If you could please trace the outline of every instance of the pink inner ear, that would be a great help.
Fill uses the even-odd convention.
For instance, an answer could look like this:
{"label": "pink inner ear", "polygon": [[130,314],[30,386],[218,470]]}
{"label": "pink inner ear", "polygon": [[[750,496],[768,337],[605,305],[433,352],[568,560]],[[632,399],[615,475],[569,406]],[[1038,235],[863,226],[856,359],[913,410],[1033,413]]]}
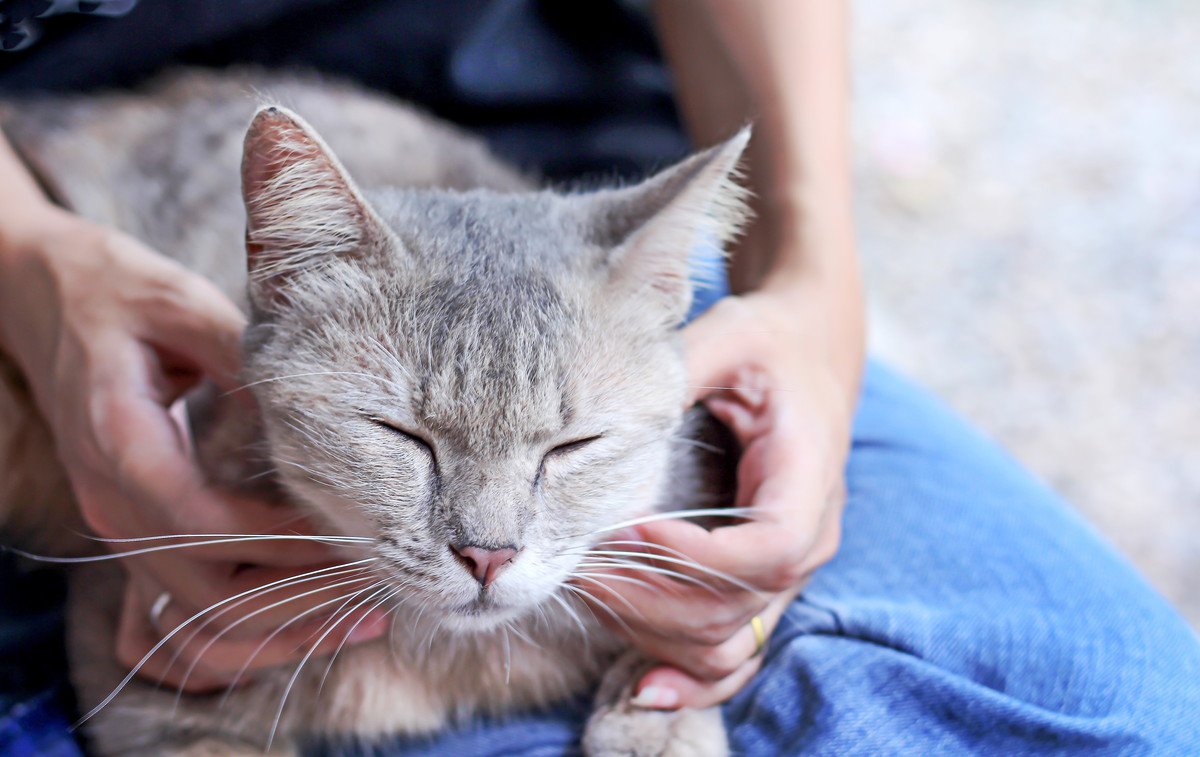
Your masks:
{"label": "pink inner ear", "polygon": [[260,110],[251,123],[245,139],[242,167],[243,192],[247,211],[247,248],[252,297],[261,304],[276,302],[292,275],[326,264],[334,256],[355,252],[362,244],[368,211],[343,169],[322,141],[300,118],[278,107]]}
{"label": "pink inner ear", "polygon": [[310,187],[331,191],[352,193],[348,182],[332,155],[316,134],[295,116],[275,107],[260,110],[249,127],[244,144],[242,171],[243,191],[247,198],[289,189],[295,193],[304,187],[278,187],[272,191],[272,185],[281,183],[286,173],[302,165],[308,167],[306,179],[311,182]]}

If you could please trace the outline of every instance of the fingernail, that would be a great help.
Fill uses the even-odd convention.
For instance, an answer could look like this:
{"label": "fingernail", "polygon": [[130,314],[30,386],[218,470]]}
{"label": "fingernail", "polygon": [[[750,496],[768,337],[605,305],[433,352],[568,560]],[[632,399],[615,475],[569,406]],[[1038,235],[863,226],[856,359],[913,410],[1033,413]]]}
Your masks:
{"label": "fingernail", "polygon": [[647,709],[670,709],[676,707],[679,701],[679,694],[674,689],[656,686],[647,686],[639,691],[630,703],[634,706]]}

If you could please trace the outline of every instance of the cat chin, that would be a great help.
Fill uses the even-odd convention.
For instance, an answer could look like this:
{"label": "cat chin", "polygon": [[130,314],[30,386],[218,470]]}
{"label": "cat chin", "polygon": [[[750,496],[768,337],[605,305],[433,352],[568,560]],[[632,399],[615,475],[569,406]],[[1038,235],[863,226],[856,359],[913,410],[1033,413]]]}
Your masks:
{"label": "cat chin", "polygon": [[473,606],[469,608],[461,608],[446,612],[442,620],[442,627],[450,632],[468,634],[490,632],[496,630],[526,614],[527,607],[484,607]]}

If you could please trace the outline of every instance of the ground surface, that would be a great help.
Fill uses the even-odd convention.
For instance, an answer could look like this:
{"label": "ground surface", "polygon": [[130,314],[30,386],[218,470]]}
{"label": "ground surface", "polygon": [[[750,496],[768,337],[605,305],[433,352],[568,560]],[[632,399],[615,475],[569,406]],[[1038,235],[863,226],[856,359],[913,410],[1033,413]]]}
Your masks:
{"label": "ground surface", "polygon": [[860,235],[875,319],[873,350],[920,379],[997,438],[1082,510],[1196,625],[1200,624],[1200,4],[1193,0],[860,0],[855,7],[856,95]]}

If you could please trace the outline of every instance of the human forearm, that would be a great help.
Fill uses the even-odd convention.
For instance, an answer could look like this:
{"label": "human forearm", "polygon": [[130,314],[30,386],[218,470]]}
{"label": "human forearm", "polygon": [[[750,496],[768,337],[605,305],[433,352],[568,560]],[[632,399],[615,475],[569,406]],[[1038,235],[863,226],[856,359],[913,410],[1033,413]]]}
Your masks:
{"label": "human forearm", "polygon": [[31,331],[30,320],[36,315],[47,315],[29,312],[16,294],[17,289],[30,283],[28,279],[31,259],[55,231],[70,227],[76,219],[53,203],[45,194],[5,138],[0,133],[0,353],[20,362],[15,334]]}
{"label": "human forearm", "polygon": [[695,139],[702,143],[714,143],[751,119],[756,129],[748,154],[748,175],[757,219],[734,255],[729,269],[734,292],[783,289],[798,304],[798,318],[821,333],[833,368],[848,388],[856,386],[863,355],[863,306],[853,227],[849,132],[849,79],[847,13],[843,3],[824,0],[659,0],[656,8],[665,51],[675,73],[681,111]]}

